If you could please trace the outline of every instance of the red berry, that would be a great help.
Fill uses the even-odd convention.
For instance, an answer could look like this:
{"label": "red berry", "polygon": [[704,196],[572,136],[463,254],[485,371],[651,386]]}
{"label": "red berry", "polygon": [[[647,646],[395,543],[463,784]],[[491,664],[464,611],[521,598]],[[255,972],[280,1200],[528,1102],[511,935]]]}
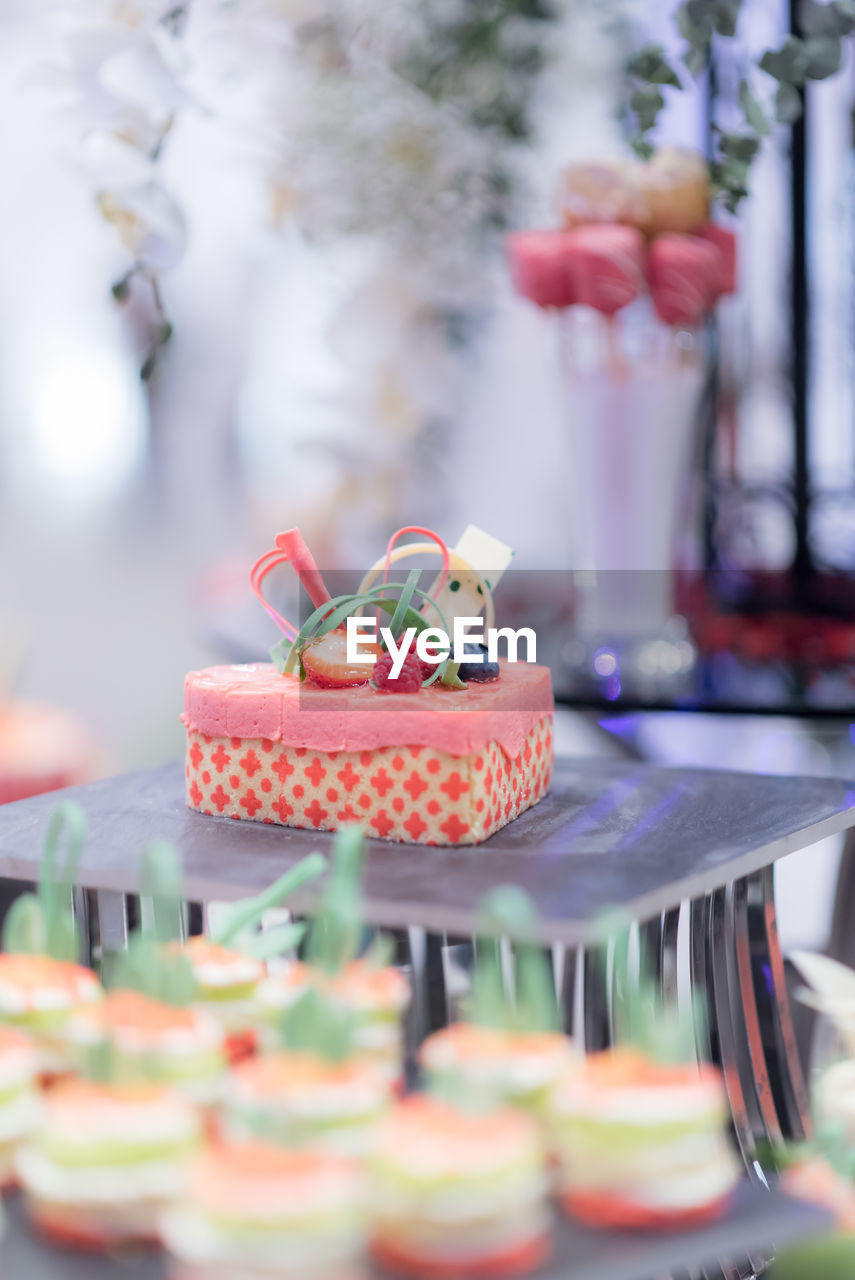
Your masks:
{"label": "red berry", "polygon": [[413,650],[407,653],[397,678],[392,678],[391,671],[393,660],[391,653],[385,653],[374,663],[373,682],[377,689],[384,692],[413,693],[421,689],[423,679],[422,664]]}

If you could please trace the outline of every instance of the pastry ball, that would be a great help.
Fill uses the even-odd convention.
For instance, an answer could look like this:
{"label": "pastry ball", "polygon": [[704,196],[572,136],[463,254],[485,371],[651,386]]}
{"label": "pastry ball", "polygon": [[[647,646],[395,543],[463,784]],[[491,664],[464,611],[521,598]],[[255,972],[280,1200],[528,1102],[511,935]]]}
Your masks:
{"label": "pastry ball", "polygon": [[571,165],[563,174],[560,192],[560,212],[565,227],[570,228],[597,223],[616,223],[634,227],[650,239],[667,232],[685,234],[695,232],[708,220],[710,203],[710,183],[707,163],[699,153],[677,147],[662,147],[648,161],[636,160]]}

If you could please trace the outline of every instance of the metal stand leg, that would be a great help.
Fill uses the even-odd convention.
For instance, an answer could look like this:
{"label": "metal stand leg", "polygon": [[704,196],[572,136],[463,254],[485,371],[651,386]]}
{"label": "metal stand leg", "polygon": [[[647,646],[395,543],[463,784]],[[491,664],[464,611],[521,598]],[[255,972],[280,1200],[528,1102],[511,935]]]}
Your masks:
{"label": "metal stand leg", "polygon": [[732,951],[727,929],[726,890],[722,889],[692,903],[690,920],[691,972],[693,989],[707,995],[707,1026],[701,1029],[701,1041],[698,1046],[699,1057],[718,1064],[722,1069],[729,1097],[734,1134],[749,1174],[756,1177],[756,1139],[762,1128],[762,1121],[753,1088],[746,1089],[740,1069],[741,1045],[735,1031],[732,1014]]}
{"label": "metal stand leg", "polygon": [[603,946],[586,948],[583,954],[583,1008],[584,1042],[586,1052],[596,1052],[606,1048],[612,1043],[612,1029],[610,1024],[607,964],[607,948]]}
{"label": "metal stand leg", "polygon": [[761,1041],[763,1045],[767,1071],[780,1129],[785,1139],[800,1140],[810,1136],[811,1126],[809,1090],[805,1078],[792,1017],[784,962],[778,937],[774,895],[774,874],[771,865],[745,881],[745,900],[752,972]]}
{"label": "metal stand leg", "polygon": [[121,950],[126,946],[130,924],[130,917],[127,896],[121,893],[109,890],[96,890],[95,899],[98,930],[97,934],[101,957],[107,951]]}

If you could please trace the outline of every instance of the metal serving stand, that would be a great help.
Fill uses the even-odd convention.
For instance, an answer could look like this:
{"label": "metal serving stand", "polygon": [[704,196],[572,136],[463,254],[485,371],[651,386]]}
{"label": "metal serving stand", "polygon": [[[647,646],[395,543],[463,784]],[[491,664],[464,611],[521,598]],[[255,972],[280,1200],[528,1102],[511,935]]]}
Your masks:
{"label": "metal serving stand", "polygon": [[[368,924],[395,932],[399,961],[411,970],[415,993],[410,1049],[454,1013],[454,953],[466,950],[478,926],[478,902],[490,887],[511,881],[529,891],[538,909],[568,1030],[591,1050],[612,1042],[612,966],[605,922],[617,912],[636,921],[663,987],[676,995],[692,989],[706,994],[708,1014],[697,1053],[722,1065],[730,1100],[734,1134],[746,1166],[746,1184],[733,1214],[714,1228],[658,1239],[561,1227],[557,1263],[540,1273],[542,1280],[646,1280],[685,1267],[710,1280],[758,1275],[774,1247],[826,1225],[822,1213],[782,1202],[770,1188],[765,1152],[780,1138],[800,1139],[810,1132],[808,1092],[796,1045],[775,918],[773,871],[774,860],[855,825],[855,785],[833,779],[766,776],[713,770],[662,768],[635,762],[559,758],[548,797],[481,846],[430,847],[369,840],[364,882]],[[89,832],[75,891],[76,912],[92,955],[122,945],[138,913],[138,854],[155,836],[172,840],[181,849],[190,920],[201,928],[207,904],[254,894],[311,850],[329,848],[330,834],[200,815],[185,808],[183,767],[177,763],[65,791],[87,812]],[[36,879],[45,823],[57,797],[48,795],[0,807],[0,874],[9,900],[17,883]],[[315,899],[311,888],[293,901],[294,911],[310,913]],[[25,1248],[14,1229],[5,1248]]]}

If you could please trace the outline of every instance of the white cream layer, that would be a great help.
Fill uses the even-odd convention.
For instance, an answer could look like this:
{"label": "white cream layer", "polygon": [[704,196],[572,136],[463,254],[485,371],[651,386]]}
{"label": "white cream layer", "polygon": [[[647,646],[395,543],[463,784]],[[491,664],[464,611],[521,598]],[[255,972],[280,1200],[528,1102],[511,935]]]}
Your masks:
{"label": "white cream layer", "polygon": [[213,1221],[191,1207],[174,1206],[162,1214],[160,1225],[165,1245],[176,1258],[195,1264],[213,1264],[225,1262],[269,1269],[270,1276],[285,1275],[304,1276],[315,1268],[347,1261],[357,1256],[363,1247],[363,1233],[356,1229],[346,1231],[336,1228],[311,1234],[266,1229],[256,1237],[241,1235],[238,1239],[219,1229]]}
{"label": "white cream layer", "polygon": [[127,1203],[143,1199],[168,1200],[181,1194],[186,1181],[185,1162],[173,1160],[153,1161],[131,1167],[113,1165],[101,1168],[66,1167],[57,1165],[33,1147],[26,1147],[17,1154],[16,1167],[23,1186],[34,1196],[60,1204],[103,1205]]}
{"label": "white cream layer", "polygon": [[722,1084],[717,1078],[710,1080],[701,1079],[672,1088],[662,1086],[652,1088],[627,1086],[604,1089],[592,1084],[582,1076],[571,1075],[558,1082],[553,1095],[554,1108],[560,1116],[578,1116],[587,1121],[637,1126],[685,1123],[706,1118],[726,1116],[726,1102]]}

